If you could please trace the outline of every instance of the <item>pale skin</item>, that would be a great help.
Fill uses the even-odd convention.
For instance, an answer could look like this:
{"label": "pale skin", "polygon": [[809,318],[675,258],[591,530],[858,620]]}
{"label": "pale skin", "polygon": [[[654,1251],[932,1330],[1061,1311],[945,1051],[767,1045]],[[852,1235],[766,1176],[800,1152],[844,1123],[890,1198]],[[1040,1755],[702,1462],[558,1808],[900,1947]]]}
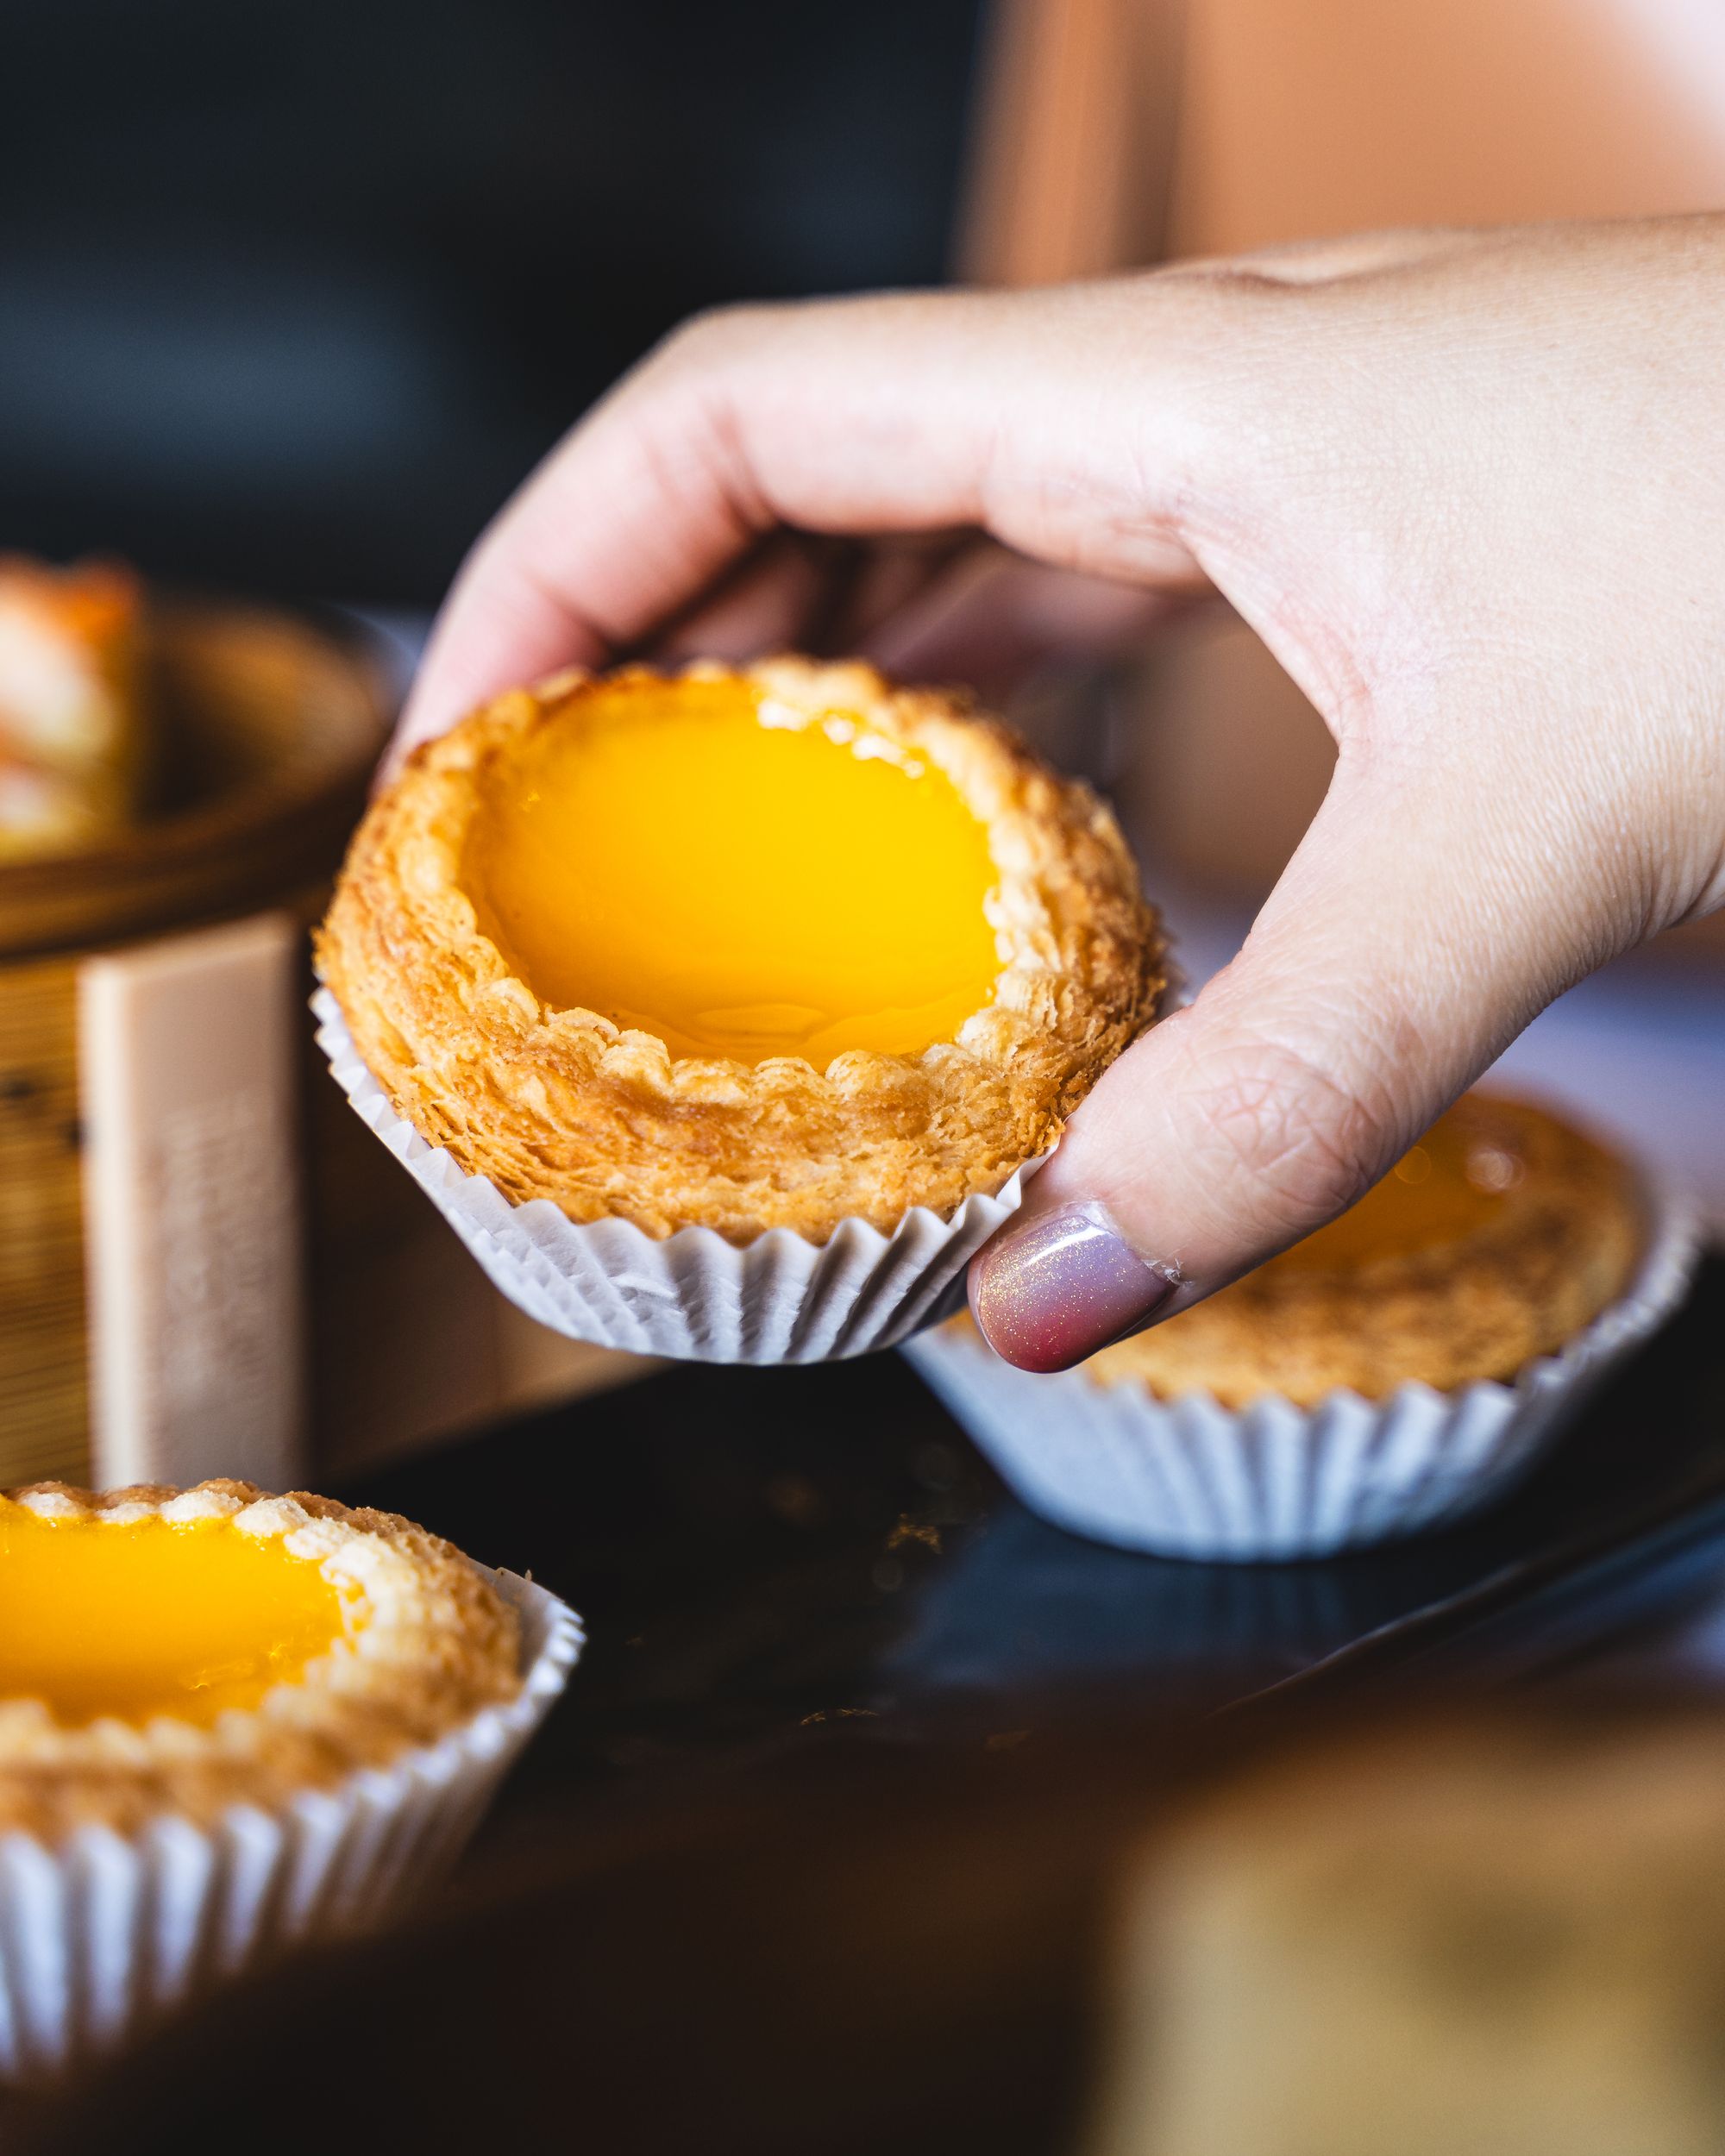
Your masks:
{"label": "pale skin", "polygon": [[[1143,1307],[1160,1319],[1211,1292],[1350,1204],[1551,999],[1617,952],[1725,903],[1725,216],[1614,224],[1370,235],[1052,291],[881,298],[720,313],[681,330],[568,435],[477,544],[443,611],[394,753],[511,684],[644,648],[729,656],[794,646],[861,650],[906,677],[1000,682],[1050,649],[1113,649],[1173,609],[1220,594],[1256,630],[1320,710],[1339,748],[1327,799],[1233,965],[1109,1069],[973,1280],[973,1300],[997,1346],[1041,1368],[1078,1359],[1144,1311],[1055,1311],[1057,1346],[1032,1359],[990,1314],[987,1282],[1019,1273],[1038,1224],[1070,1213],[1146,1262]],[[1058,1265],[1013,1288],[1057,1303]]]}

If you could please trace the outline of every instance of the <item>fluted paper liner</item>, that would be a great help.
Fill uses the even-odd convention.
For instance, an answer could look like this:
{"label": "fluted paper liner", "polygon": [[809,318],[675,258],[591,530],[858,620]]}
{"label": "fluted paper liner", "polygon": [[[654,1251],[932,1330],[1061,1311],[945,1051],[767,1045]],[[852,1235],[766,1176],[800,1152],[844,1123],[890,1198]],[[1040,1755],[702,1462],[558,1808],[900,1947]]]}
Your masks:
{"label": "fluted paper liner", "polygon": [[514,1700],[486,1708],[434,1745],[411,1749],[386,1768],[359,1771],[329,1789],[307,1790],[278,1810],[236,1805],[208,1828],[169,1814],[134,1835],[88,1827],[52,1846],[22,1833],[0,1836],[0,2078],[49,2079],[80,2061],[111,2051],[223,1981],[268,1964],[298,1944],[378,1928],[436,1883],[460,1852],[509,1769],[563,1689],[583,1643],[579,1619],[554,1595],[505,1572],[487,1575],[523,1619],[523,1689]]}
{"label": "fluted paper liner", "polygon": [[1668,1318],[1682,1300],[1698,1248],[1695,1209],[1682,1195],[1649,1189],[1647,1248],[1628,1290],[1557,1353],[1531,1361],[1511,1382],[1484,1380],[1446,1393],[1411,1382],[1379,1401],[1339,1388],[1308,1410],[1276,1395],[1232,1411],[1203,1392],[1164,1400],[1131,1381],[1099,1383],[1078,1370],[1044,1377],[1023,1373],[994,1356],[971,1327],[946,1326],[906,1349],[914,1365],[1027,1507],[1070,1532],[1126,1548],[1182,1557],[1275,1560],[1320,1556],[1436,1528],[1496,1498],[1526,1473],[1596,1386]]}
{"label": "fluted paper liner", "polygon": [[739,1247],[706,1227],[689,1227],[658,1240],[622,1219],[578,1225],[546,1199],[516,1205],[484,1176],[466,1175],[447,1150],[433,1147],[398,1115],[359,1055],[333,994],[322,988],[313,999],[319,1044],[355,1111],[413,1175],[499,1290],[538,1321],[574,1338],[638,1353],[715,1363],[806,1363],[856,1356],[900,1343],[956,1306],[966,1263],[1021,1202],[1024,1185],[1041,1162],[1027,1163],[994,1195],[974,1194],[948,1221],[925,1206],[911,1209],[889,1236],[854,1217],[819,1245],[787,1229],[769,1230]]}

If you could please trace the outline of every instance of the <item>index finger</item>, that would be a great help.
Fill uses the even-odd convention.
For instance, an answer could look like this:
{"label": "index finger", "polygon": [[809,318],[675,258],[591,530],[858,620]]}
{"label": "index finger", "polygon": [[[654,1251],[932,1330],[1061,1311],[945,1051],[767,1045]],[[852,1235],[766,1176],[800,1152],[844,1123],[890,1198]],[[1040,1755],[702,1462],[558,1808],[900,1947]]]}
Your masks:
{"label": "index finger", "polygon": [[[1071,467],[1100,457],[1119,473],[1118,441],[1098,442],[1093,397],[1086,438],[1067,437],[1061,423],[1077,371],[1090,376],[1099,356],[1094,321],[1076,337],[1015,295],[903,295],[724,313],[678,333],[573,429],[481,539],[458,577],[435,632],[393,750],[396,758],[490,696],[571,663],[599,664],[675,616],[775,525],[856,535],[978,524],[1039,559],[1093,567],[1097,505]],[[1110,311],[1104,287],[1091,310]]]}

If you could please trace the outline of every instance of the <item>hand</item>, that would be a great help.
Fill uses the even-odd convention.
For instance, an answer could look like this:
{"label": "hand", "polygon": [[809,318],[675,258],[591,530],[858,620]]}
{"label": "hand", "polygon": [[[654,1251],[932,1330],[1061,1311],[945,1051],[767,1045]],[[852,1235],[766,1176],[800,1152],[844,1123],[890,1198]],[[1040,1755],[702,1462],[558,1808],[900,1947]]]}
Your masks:
{"label": "hand", "polygon": [[[1011,624],[1015,651],[1116,640],[1173,605],[1220,592],[1263,637],[1329,724],[1339,756],[1326,801],[1233,964],[1108,1070],[1018,1214],[972,1268],[972,1306],[994,1346],[1026,1368],[1057,1369],[1218,1288],[1350,1204],[1547,1001],[1619,950],[1725,899],[1725,217],[1492,232],[1384,235],[1034,293],[897,297],[720,314],[680,332],[572,433],[480,542],[445,608],[400,737],[411,743],[508,684],[660,638],[719,654],[837,635],[905,672],[937,676]],[[953,542],[954,531],[985,534],[1010,556]]]}

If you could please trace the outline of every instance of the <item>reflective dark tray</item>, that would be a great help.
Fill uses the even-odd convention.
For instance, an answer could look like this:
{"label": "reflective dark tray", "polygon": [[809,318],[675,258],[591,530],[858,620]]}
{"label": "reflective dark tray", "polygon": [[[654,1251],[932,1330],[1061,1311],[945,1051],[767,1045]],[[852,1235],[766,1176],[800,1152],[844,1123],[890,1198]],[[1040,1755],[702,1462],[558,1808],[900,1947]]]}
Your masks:
{"label": "reflective dark tray", "polygon": [[697,1768],[745,1771],[752,1760],[821,1746],[964,1749],[1125,1710],[1180,1718],[1241,1709],[1277,1688],[1330,1692],[1493,1628],[1501,1645],[1538,1626],[1559,1583],[1570,1583],[1572,1624],[1585,1636],[1595,1579],[1602,1636],[1622,1628],[1625,1568],[1653,1607],[1683,1591],[1671,1551],[1715,1531],[1709,1497],[1725,1497],[1725,1261],[1704,1265],[1687,1307],[1504,1504],[1446,1532],[1327,1561],[1258,1567],[1160,1560],[1089,1544],[1037,1520],[1011,1496],[903,1360],[892,1355],[809,1369],[748,1371],[689,1366],[368,1477],[339,1495],[408,1513],[487,1561],[530,1570],[584,1613],[593,1641],[568,1698],[510,1789],[499,1829],[544,1811],[562,1816],[627,1785],[635,1802],[675,1793]]}
{"label": "reflective dark tray", "polygon": [[[1243,1568],[1156,1560],[1095,1547],[1038,1522],[1009,1497],[906,1365],[894,1357],[798,1372],[681,1369],[367,1476],[340,1495],[411,1514],[486,1560],[530,1570],[584,1612],[593,1642],[567,1697],[508,1789],[444,1905],[408,1935],[320,1959],[214,2006],[46,2120],[49,2148],[179,2149],[267,2082],[315,2068],[331,2149],[473,2143],[747,2156],[906,2156],[973,2148],[1043,2156],[1070,2146],[1081,2117],[1113,1865],[1148,1820],[1262,1745],[1480,1686],[1710,1688],[1725,1661],[1725,1263],[1710,1264],[1684,1312],[1509,1501],[1447,1534],[1326,1563]],[[248,2150],[305,2147],[302,2116],[248,2112]]]}

